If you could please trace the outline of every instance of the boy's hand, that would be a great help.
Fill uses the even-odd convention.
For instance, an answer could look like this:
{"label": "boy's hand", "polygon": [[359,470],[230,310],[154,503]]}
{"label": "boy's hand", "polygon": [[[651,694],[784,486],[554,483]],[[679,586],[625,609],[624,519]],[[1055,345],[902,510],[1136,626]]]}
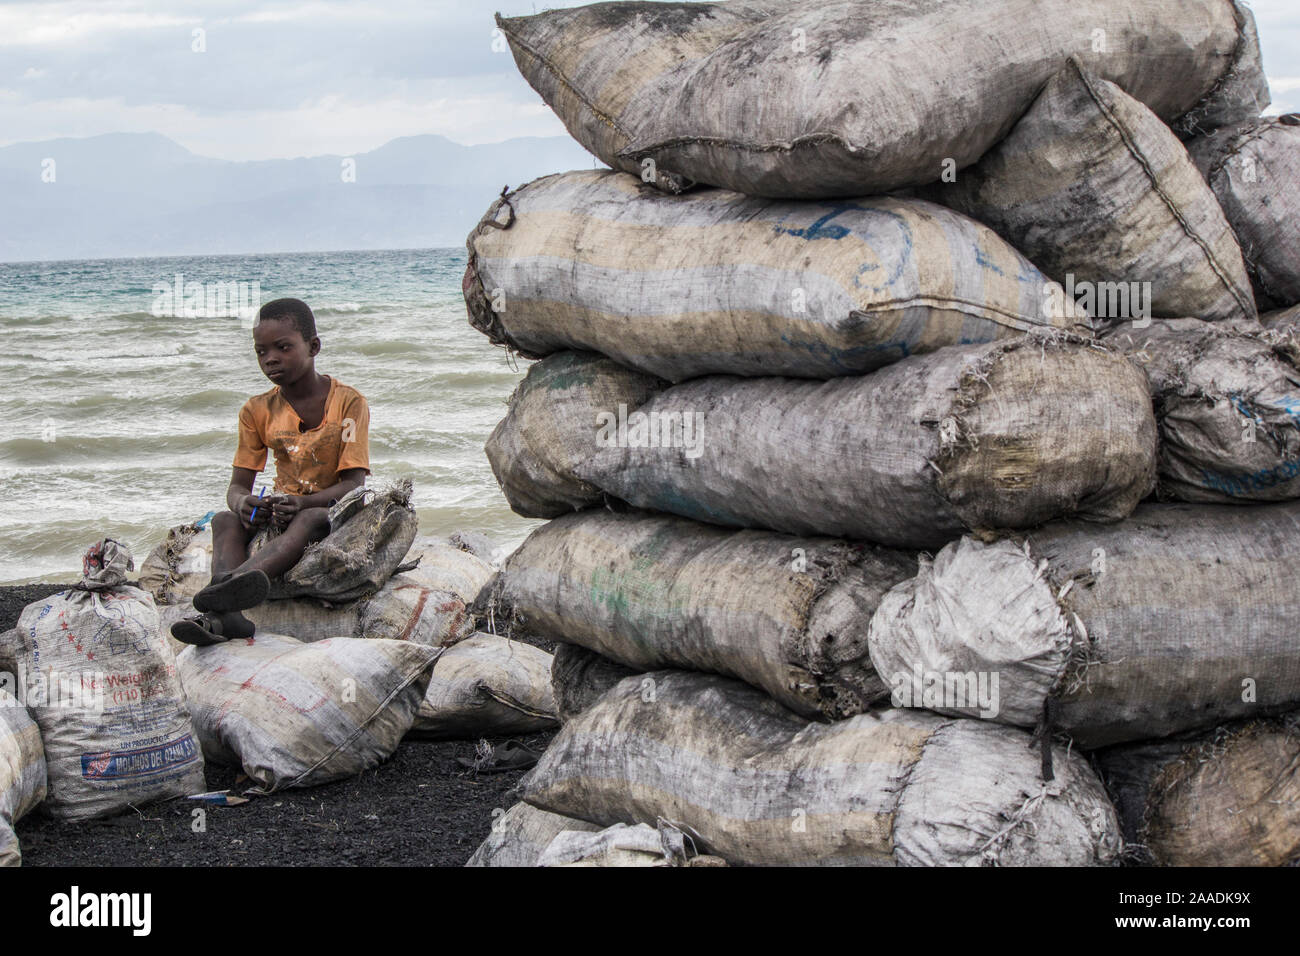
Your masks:
{"label": "boy's hand", "polygon": [[283,528],[289,524],[302,508],[301,496],[289,495],[280,495],[273,498],[271,502],[271,508],[276,526]]}
{"label": "boy's hand", "polygon": [[[239,501],[238,515],[245,528],[259,527],[267,523],[271,518],[271,511],[265,498],[260,500],[256,496],[249,494],[241,497]],[[256,509],[256,519],[253,518],[253,513]]]}

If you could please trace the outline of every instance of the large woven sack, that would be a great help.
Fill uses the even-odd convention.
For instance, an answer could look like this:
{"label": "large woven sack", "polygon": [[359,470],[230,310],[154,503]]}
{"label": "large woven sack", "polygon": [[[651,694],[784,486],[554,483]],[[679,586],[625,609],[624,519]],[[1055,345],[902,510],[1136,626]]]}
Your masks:
{"label": "large woven sack", "polygon": [[1052,79],[1008,137],[952,182],[931,185],[923,194],[990,225],[1054,279],[1079,294],[1094,316],[1117,320],[1191,316],[1206,320],[1255,319],[1256,309],[1240,247],[1219,203],[1174,133],[1148,109],[1116,85],[1088,74],[1075,58]]}
{"label": "large woven sack", "polygon": [[554,837],[539,857],[536,865],[540,867],[616,867],[725,866],[726,862],[719,857],[698,855],[691,839],[672,823],[661,819],[655,827],[644,823],[632,825],[620,823],[595,832],[571,829],[563,830]]}
{"label": "large woven sack", "polygon": [[128,548],[106,537],[91,547],[83,559],[83,577],[78,585],[28,605],[7,637],[16,643],[0,656],[14,662],[18,691],[41,732],[48,772],[48,795],[41,808],[51,816],[68,821],[108,816],[151,802],[204,791],[203,763],[172,652],[150,594],[124,583],[135,565]]}
{"label": "large woven sack", "polygon": [[491,831],[465,865],[469,867],[533,867],[554,838],[564,831],[597,832],[600,827],[575,819],[537,809],[523,803],[518,803],[504,811],[497,809],[493,814]]}
{"label": "large woven sack", "polygon": [[[672,386],[629,415],[626,428],[598,430],[596,454],[579,477],[636,506],[722,525],[870,540],[889,546],[918,549],[938,547],[969,529],[1027,528],[1067,514],[1108,522],[1126,517],[1155,483],[1156,429],[1145,377],[1122,356],[1081,342],[1027,336],[999,343],[949,348],[904,360],[868,375],[819,383],[780,378],[750,379],[716,376]],[[681,425],[668,436],[665,422]]]}
{"label": "large woven sack", "polygon": [[[339,637],[400,640],[435,647],[451,646],[473,633],[475,621],[463,600],[451,592],[424,587],[404,575],[393,576],[375,595],[335,606],[310,598],[269,600],[242,613],[255,625],[257,633],[281,634],[308,643]],[[163,627],[167,632],[175,621],[196,616],[192,602],[163,607],[160,616]],[[186,646],[173,641],[173,649],[178,653]]]}
{"label": "large woven sack", "polygon": [[1064,60],[1073,53],[1105,79],[1115,81],[1168,122],[1190,113],[1186,126],[1241,122],[1258,115],[1269,100],[1249,11],[1226,0],[994,0],[733,0],[727,3],[603,3],[499,21],[522,73],[579,142],[603,161],[675,191],[697,181],[760,196],[800,198],[871,194],[938,179],[946,159],[959,168],[969,165],[1001,139]]}
{"label": "large woven sack", "polygon": [[1261,324],[1270,329],[1278,331],[1295,333],[1300,331],[1300,304],[1290,308],[1278,310],[1262,315],[1260,319]]}
{"label": "large woven sack", "polygon": [[1254,121],[1240,128],[1223,130],[1191,141],[1187,147],[1214,192],[1239,239],[1262,309],[1287,307],[1300,303],[1300,178],[1300,114],[1291,114]]}
{"label": "large woven sack", "polygon": [[[1162,736],[1300,706],[1300,609],[1295,598],[1295,581],[1300,575],[1300,504],[1289,502],[1245,508],[1222,505],[1146,504],[1122,524],[1107,527],[1062,521],[1020,538],[987,544],[965,537],[922,563],[917,577],[894,588],[882,600],[870,626],[870,654],[876,670],[894,689],[894,703],[919,705],[947,714],[974,716],[981,711],[999,722],[1029,727],[1039,724],[1051,699],[1050,724],[1086,748]],[[999,687],[992,715],[954,692],[980,678]]]}
{"label": "large woven sack", "polygon": [[[495,567],[482,557],[446,541],[427,540],[415,543],[400,567],[408,569],[400,571],[402,579],[429,589],[451,592],[467,605],[475,604],[481,591],[492,579],[496,572]],[[417,567],[406,567],[414,561]]]}
{"label": "large woven sack", "polygon": [[555,727],[558,721],[551,683],[552,655],[531,645],[490,634],[476,633],[444,651],[435,663],[429,685],[412,729],[422,736],[444,739],[473,739],[534,733]]}
{"label": "large woven sack", "polygon": [[0,867],[21,865],[20,844],[13,830],[14,824],[41,803],[46,794],[46,762],[39,729],[22,704],[6,690],[0,689]]}
{"label": "large woven sack", "polygon": [[552,690],[559,722],[566,722],[587,708],[606,691],[625,678],[638,673],[635,669],[620,664],[577,644],[559,643],[554,654],[551,673]]}
{"label": "large woven sack", "polygon": [[1254,721],[1223,726],[1197,738],[1120,746],[1100,751],[1097,760],[1109,787],[1114,792],[1123,827],[1140,850],[1142,861],[1166,866],[1280,866],[1300,860],[1300,736],[1294,716],[1278,721]]}
{"label": "large woven sack", "polygon": [[577,476],[594,452],[595,426],[601,413],[616,414],[620,406],[635,409],[666,386],[665,382],[620,366],[612,360],[587,353],[561,352],[533,366],[511,396],[507,415],[494,429],[485,446],[486,455],[506,499],[516,513],[528,517],[549,518],[598,504],[602,498],[601,490]]}
{"label": "large woven sack", "polygon": [[[363,487],[350,492],[330,509],[330,534],[324,539],[309,546],[295,565],[272,582],[271,596],[276,598],[310,596],[338,603],[373,594],[381,588],[395,572],[409,551],[418,529],[418,518],[411,504],[412,481],[404,479],[380,493]],[[256,539],[249,547],[254,551],[259,543]],[[265,529],[259,537],[266,538]]]}
{"label": "large woven sack", "polygon": [[1159,476],[1161,493],[1181,500],[1207,502],[1277,501],[1300,497],[1300,359],[1293,335],[1247,326],[1232,328],[1189,319],[1155,322],[1149,329],[1121,326],[1105,340],[1124,351],[1147,373],[1160,433]]}
{"label": "large woven sack", "polygon": [[985,226],[939,206],[917,199],[877,198],[818,203],[769,201],[722,190],[705,190],[681,197],[664,196],[634,177],[610,171],[584,171],[542,178],[496,202],[469,238],[465,294],[471,323],[493,341],[535,358],[566,349],[598,351],[631,368],[673,381],[717,373],[824,378],[870,371],[906,356],[960,343],[981,343],[1043,326],[1089,328],[1086,311],[1071,317],[1058,307],[1060,294],[1033,264]]}
{"label": "large woven sack", "polygon": [[836,718],[859,713],[887,691],[868,660],[867,629],[872,614],[885,591],[916,573],[911,555],[835,539],[799,537],[760,531],[733,531],[671,516],[594,510],[555,519],[533,533],[505,563],[497,585],[500,603],[522,618],[532,634],[583,646],[637,671],[674,667],[728,675],[751,683],[803,716]]}
{"label": "large woven sack", "polygon": [[150,593],[158,605],[181,604],[191,600],[197,592],[210,583],[212,571],[212,533],[210,524],[186,523],[169,528],[165,539],[154,548],[141,564],[138,579],[139,586]]}
{"label": "large woven sack", "polygon": [[378,765],[393,753],[414,722],[440,650],[409,642],[337,638],[306,644],[282,635],[260,634],[254,639],[186,649],[176,659],[194,715],[194,725],[206,757],[216,763],[237,766],[258,785],[255,792],[266,793],[292,787],[314,786],[353,776]]}
{"label": "large woven sack", "polygon": [[518,785],[524,802],[603,826],[670,821],[691,836],[697,849],[737,864],[1012,865],[1088,865],[1113,862],[1120,848],[1118,821],[1098,779],[1080,755],[1055,748],[1056,780],[1043,783],[1040,760],[1026,733],[979,721],[943,718],[920,711],[886,710],[828,724],[810,724],[747,685],[721,677],[680,671],[655,671],[648,689],[640,676],[624,680],[561,729],[537,765]]}

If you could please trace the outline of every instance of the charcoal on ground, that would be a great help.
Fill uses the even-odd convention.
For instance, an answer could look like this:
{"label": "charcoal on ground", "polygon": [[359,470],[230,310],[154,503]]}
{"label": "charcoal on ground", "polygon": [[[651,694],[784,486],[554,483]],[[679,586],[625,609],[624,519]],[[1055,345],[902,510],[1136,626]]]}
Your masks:
{"label": "charcoal on ground", "polygon": [[[1017,538],[986,544],[969,537],[949,545],[883,598],[870,627],[870,651],[875,670],[895,688],[894,699],[951,714],[978,715],[1027,728],[1039,724],[1051,699],[1051,724],[1086,748],[1161,736],[1300,706],[1300,658],[1296,656],[1297,610],[1294,582],[1300,574],[1300,503],[1289,502],[1244,508],[1227,505],[1146,504],[1123,524],[1104,526],[1062,521]],[[968,679],[948,690],[947,675],[998,682],[995,708],[970,700]]]}

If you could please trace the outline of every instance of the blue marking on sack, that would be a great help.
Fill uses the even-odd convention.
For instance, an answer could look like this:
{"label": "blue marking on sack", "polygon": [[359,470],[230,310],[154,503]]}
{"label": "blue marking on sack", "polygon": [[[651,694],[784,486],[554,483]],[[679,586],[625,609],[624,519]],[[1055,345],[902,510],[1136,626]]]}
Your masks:
{"label": "blue marking on sack", "polygon": [[146,777],[167,771],[194,761],[198,755],[198,748],[190,734],[151,748],[114,753],[82,754],[81,759],[82,777],[88,780],[112,779],[117,780]]}
{"label": "blue marking on sack", "polygon": [[842,213],[852,211],[861,211],[859,206],[840,204],[833,204],[828,206],[831,211],[818,219],[806,228],[798,229],[791,229],[778,225],[774,227],[777,233],[789,235],[809,240],[824,239],[839,240],[848,236],[852,230],[844,226],[827,224]]}
{"label": "blue marking on sack", "polygon": [[1300,476],[1300,460],[1290,460],[1272,468],[1265,468],[1251,474],[1233,476],[1215,472],[1208,469],[1201,469],[1202,483],[1204,487],[1235,497],[1245,496],[1251,492],[1262,490],[1286,483]]}

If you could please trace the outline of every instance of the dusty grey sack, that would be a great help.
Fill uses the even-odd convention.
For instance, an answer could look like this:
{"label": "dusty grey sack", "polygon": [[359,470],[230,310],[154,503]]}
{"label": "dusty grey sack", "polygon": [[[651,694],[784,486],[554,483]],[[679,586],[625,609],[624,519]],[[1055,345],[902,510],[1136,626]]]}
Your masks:
{"label": "dusty grey sack", "polygon": [[[1123,524],[1104,526],[1062,521],[1015,539],[986,544],[967,537],[941,550],[931,562],[923,561],[917,577],[894,588],[882,601],[870,625],[870,653],[875,669],[894,689],[893,699],[950,714],[985,715],[1005,724],[1037,726],[1051,698],[1051,723],[1086,749],[1187,731],[1229,719],[1262,715],[1300,706],[1300,627],[1294,582],[1300,575],[1300,504],[1289,502],[1244,508],[1225,505],[1145,504]],[[970,689],[981,680],[996,687],[994,708],[972,704]]]}
{"label": "dusty grey sack", "polygon": [[211,578],[212,536],[210,524],[186,523],[169,528],[165,539],[154,548],[141,564],[138,579],[140,587],[150,593],[158,605],[181,604],[192,599],[196,593],[209,583]]}
{"label": "dusty grey sack", "polygon": [[381,763],[391,755],[414,722],[440,650],[409,642],[332,638],[309,645],[275,634],[260,634],[254,639],[186,649],[176,658],[205,756],[214,762],[241,767],[260,793],[322,784],[354,776]]}
{"label": "dusty grey sack", "polygon": [[1249,10],[1220,0],[970,0],[864,3],[859,0],[733,0],[727,3],[603,3],[499,21],[520,70],[580,143],[606,163],[676,192],[697,181],[756,195],[788,199],[872,194],[937,180],[947,159],[964,168],[999,141],[1069,55],[1078,54],[1088,68],[1123,87],[1168,122],[1187,116],[1186,127],[1242,122],[1255,117],[1268,98]]}
{"label": "dusty grey sack", "polygon": [[600,414],[616,414],[620,406],[636,409],[668,383],[623,367],[611,360],[588,353],[562,352],[532,366],[509,400],[509,411],[490,436],[484,450],[504,495],[516,513],[528,517],[549,518],[598,504],[604,496],[599,488],[577,477],[594,452],[595,427]]}
{"label": "dusty grey sack", "polygon": [[497,810],[493,812],[491,831],[467,862],[466,867],[533,867],[554,838],[564,831],[597,832],[601,828],[587,822],[540,810],[523,803],[517,803],[505,811]]}
{"label": "dusty grey sack", "polygon": [[551,682],[552,655],[531,645],[490,634],[477,633],[445,650],[435,663],[429,685],[411,731],[422,736],[440,739],[473,739],[534,733],[555,727],[558,722]]}
{"label": "dusty grey sack", "polygon": [[617,424],[596,431],[598,450],[580,477],[635,506],[723,525],[868,540],[899,548],[936,548],[969,529],[1026,528],[1068,514],[1105,522],[1122,519],[1155,487],[1156,429],[1144,375],[1121,355],[1079,342],[1027,336],[999,343],[949,348],[904,360],[868,375],[818,383],[782,378],[750,379],[716,376],[672,386]]}
{"label": "dusty grey sack", "polygon": [[1111,747],[1098,753],[1098,763],[1116,802],[1127,837],[1130,833],[1135,855],[1142,863],[1169,866],[1282,866],[1300,859],[1300,732],[1295,714],[1281,720],[1233,723],[1194,738]]}
{"label": "dusty grey sack", "polygon": [[837,718],[862,712],[870,702],[887,693],[868,660],[867,630],[871,615],[886,590],[916,573],[912,555],[830,538],[797,537],[765,531],[733,531],[671,516],[593,510],[556,519],[534,532],[507,561],[498,580],[499,601],[538,635],[583,646],[637,671],[676,667],[721,674],[747,681],[803,716]]}
{"label": "dusty grey sack", "polygon": [[1260,322],[1267,328],[1277,331],[1295,333],[1300,333],[1300,304],[1294,307],[1274,311],[1261,316]]}
{"label": "dusty grey sack", "polygon": [[[599,351],[624,365],[672,381],[717,373],[825,378],[873,370],[907,356],[954,344],[992,341],[1040,327],[1090,328],[1086,312],[1066,313],[1053,307],[1061,294],[1032,263],[982,224],[923,200],[886,197],[828,202],[776,202],[716,189],[670,198],[624,173],[584,170],[540,179],[497,201],[468,239],[469,260],[464,287],[471,324],[499,343],[534,358],[567,349]],[[1189,170],[1212,204],[1214,199],[1189,163]]]}
{"label": "dusty grey sack", "polygon": [[39,805],[46,795],[46,762],[39,729],[22,704],[5,690],[0,688],[0,867],[21,865],[21,850],[12,825]]}
{"label": "dusty grey sack", "polygon": [[1300,497],[1300,359],[1293,334],[1244,325],[1236,328],[1183,319],[1156,322],[1142,330],[1129,323],[1119,327],[1105,341],[1122,350],[1147,373],[1160,432],[1159,469],[1162,494],[1187,501],[1214,502],[1278,501]]}
{"label": "dusty grey sack", "polygon": [[606,691],[625,678],[638,673],[635,669],[624,666],[584,647],[575,644],[559,643],[554,654],[551,673],[552,690],[560,722],[566,722],[587,708]]}
{"label": "dusty grey sack", "polygon": [[[658,671],[621,682],[564,727],[518,788],[526,803],[604,826],[669,821],[693,838],[696,848],[736,864],[817,865],[1088,865],[1112,863],[1120,849],[1118,821],[1097,777],[1080,755],[1055,748],[1056,781],[1043,783],[1039,756],[1026,733],[979,721],[941,718],[921,711],[886,710],[828,724],[809,724],[748,685],[725,678],[681,671]],[[654,681],[648,693],[642,684],[646,675]]]}
{"label": "dusty grey sack", "polygon": [[1262,309],[1286,307],[1300,303],[1300,200],[1300,114],[1291,114],[1254,121],[1237,129],[1220,131],[1193,141],[1187,146],[1219,201],[1240,242]]}
{"label": "dusty grey sack", "polygon": [[[309,596],[339,603],[375,593],[388,581],[407,555],[418,529],[418,518],[411,504],[412,482],[407,478],[384,490],[356,488],[330,509],[330,534],[321,541],[309,546],[299,561],[279,578],[273,580],[271,597],[278,598]],[[250,547],[255,549],[258,545],[256,538]]]}
{"label": "dusty grey sack", "polygon": [[15,665],[15,686],[40,729],[48,774],[48,796],[40,807],[50,816],[71,822],[109,816],[152,802],[202,792],[205,788],[202,757],[172,651],[150,594],[124,583],[135,565],[128,548],[107,537],[91,547],[83,559],[83,577],[78,585],[28,605],[7,638],[17,643],[0,654]]}
{"label": "dusty grey sack", "polygon": [[971,168],[961,171],[954,181],[929,186],[923,194],[990,225],[1055,280],[1065,284],[1097,319],[1125,320],[1146,318],[1255,319],[1256,308],[1240,246],[1217,200],[1176,136],[1156,115],[1117,86],[1087,73],[1075,58],[1052,79],[1011,133]]}

